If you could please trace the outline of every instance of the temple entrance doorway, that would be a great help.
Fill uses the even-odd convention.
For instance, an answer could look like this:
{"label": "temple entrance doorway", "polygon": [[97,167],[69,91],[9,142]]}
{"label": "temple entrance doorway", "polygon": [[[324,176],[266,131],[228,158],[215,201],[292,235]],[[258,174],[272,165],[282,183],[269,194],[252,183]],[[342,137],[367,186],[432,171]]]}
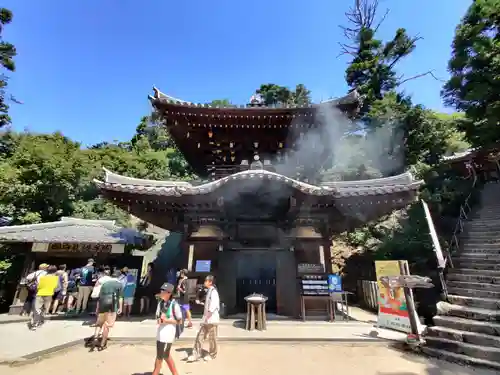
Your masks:
{"label": "temple entrance doorway", "polygon": [[268,298],[266,306],[267,311],[275,314],[277,310],[276,287],[276,276],[277,260],[275,250],[253,249],[251,250],[238,250],[236,266],[237,267],[236,278],[236,299],[237,309],[241,312],[246,312],[246,301],[243,299],[250,294],[255,293],[262,294]]}

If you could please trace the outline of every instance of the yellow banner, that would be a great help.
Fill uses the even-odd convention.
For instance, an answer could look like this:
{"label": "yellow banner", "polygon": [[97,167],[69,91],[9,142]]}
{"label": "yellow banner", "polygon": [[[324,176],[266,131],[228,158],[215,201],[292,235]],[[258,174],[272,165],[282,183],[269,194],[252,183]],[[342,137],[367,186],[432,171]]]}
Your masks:
{"label": "yellow banner", "polygon": [[385,327],[405,332],[410,332],[410,326],[407,306],[403,288],[388,288],[381,283],[380,278],[384,276],[397,276],[401,275],[399,261],[375,261],[375,268],[379,293],[378,298],[379,311],[378,318],[378,326]]}

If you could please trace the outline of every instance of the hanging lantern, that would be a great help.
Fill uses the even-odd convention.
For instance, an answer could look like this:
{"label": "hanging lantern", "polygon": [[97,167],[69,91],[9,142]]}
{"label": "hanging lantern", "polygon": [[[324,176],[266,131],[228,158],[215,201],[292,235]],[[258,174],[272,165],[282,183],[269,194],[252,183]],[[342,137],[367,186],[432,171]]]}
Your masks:
{"label": "hanging lantern", "polygon": [[279,146],[278,144],[279,148],[283,148],[283,143],[281,142],[279,142]]}
{"label": "hanging lantern", "polygon": [[189,138],[190,137],[190,133],[188,132],[187,131],[186,138]]}
{"label": "hanging lantern", "polygon": [[253,143],[255,148],[258,148],[259,144],[258,142],[255,142]]}
{"label": "hanging lantern", "polygon": [[230,142],[230,148],[233,148],[234,144],[233,142]]}
{"label": "hanging lantern", "polygon": [[200,148],[201,147],[200,143],[197,143],[197,148]]}
{"label": "hanging lantern", "polygon": [[211,138],[212,138],[213,134],[212,130],[210,129],[208,132],[208,137]]}

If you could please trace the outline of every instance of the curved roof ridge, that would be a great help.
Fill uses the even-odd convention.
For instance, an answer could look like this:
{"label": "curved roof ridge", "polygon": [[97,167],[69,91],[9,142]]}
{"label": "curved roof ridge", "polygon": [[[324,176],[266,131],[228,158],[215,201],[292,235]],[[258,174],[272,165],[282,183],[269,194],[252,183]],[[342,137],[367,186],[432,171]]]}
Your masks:
{"label": "curved roof ridge", "polygon": [[105,171],[105,178],[104,182],[109,183],[130,185],[149,186],[158,186],[165,187],[182,186],[187,187],[192,185],[188,182],[184,181],[167,181],[157,180],[143,179],[125,176],[115,173],[105,168],[102,169]]}
{"label": "curved roof ridge", "polygon": [[376,179],[380,183],[368,183],[372,180],[366,180],[366,184],[358,181],[346,183],[333,183],[329,185],[316,186],[273,172],[262,169],[242,171],[226,177],[200,185],[195,186],[191,185],[183,186],[162,186],[140,185],[106,182],[95,180],[94,181],[99,188],[106,190],[166,196],[180,197],[184,195],[198,195],[209,194],[224,185],[234,180],[257,179],[265,179],[279,181],[289,185],[306,194],[321,195],[338,195],[342,196],[361,195],[373,195],[417,189],[424,181],[416,181],[412,179],[411,173],[407,172],[401,175],[383,179]]}
{"label": "curved roof ridge", "polygon": [[12,232],[27,231],[64,227],[72,226],[76,225],[80,226],[97,227],[105,228],[110,229],[121,229],[122,227],[116,225],[114,221],[108,220],[98,220],[86,219],[67,217],[63,217],[58,221],[41,223],[25,224],[1,227],[0,228],[0,234],[4,234]]}
{"label": "curved roof ridge", "polygon": [[326,182],[322,183],[322,186],[335,187],[345,188],[350,187],[360,187],[364,186],[371,187],[375,187],[389,185],[406,185],[416,181],[410,171],[408,171],[395,176],[377,178],[373,179],[358,180],[352,181],[338,181]]}
{"label": "curved roof ridge", "polygon": [[[327,100],[319,103],[313,103],[306,105],[291,105],[275,106],[261,105],[253,107],[248,107],[246,104],[242,105],[232,105],[227,107],[223,106],[222,108],[240,109],[277,109],[304,108],[319,107],[323,104],[327,104],[338,105],[355,103],[360,102],[363,98],[356,89],[354,89],[344,96]],[[148,95],[149,100],[154,104],[154,102],[163,100],[175,104],[181,104],[196,107],[216,108],[208,104],[196,103],[175,98],[160,91],[157,87],[153,86],[153,95]]]}

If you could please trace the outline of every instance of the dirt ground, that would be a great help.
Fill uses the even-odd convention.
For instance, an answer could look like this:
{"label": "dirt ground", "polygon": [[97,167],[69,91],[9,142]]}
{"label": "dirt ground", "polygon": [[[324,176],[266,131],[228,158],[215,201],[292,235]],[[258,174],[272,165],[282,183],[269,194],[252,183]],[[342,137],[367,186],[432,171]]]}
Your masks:
{"label": "dirt ground", "polygon": [[[218,358],[213,361],[190,364],[185,362],[189,348],[179,344],[174,352],[179,375],[216,375],[233,374],[244,375],[267,374],[281,374],[300,375],[308,373],[320,374],[381,375],[491,375],[496,373],[485,370],[475,370],[462,366],[399,352],[382,345],[366,344],[297,344],[285,343],[281,344],[259,343],[226,343],[221,346]],[[50,375],[59,374],[86,375],[90,373],[98,373],[118,375],[145,375],[151,372],[156,348],[148,345],[127,345],[111,344],[106,351],[89,353],[87,349],[77,348],[53,356],[34,364],[17,367],[0,366],[0,374],[5,375]],[[170,374],[165,365],[162,372],[165,375]]]}

